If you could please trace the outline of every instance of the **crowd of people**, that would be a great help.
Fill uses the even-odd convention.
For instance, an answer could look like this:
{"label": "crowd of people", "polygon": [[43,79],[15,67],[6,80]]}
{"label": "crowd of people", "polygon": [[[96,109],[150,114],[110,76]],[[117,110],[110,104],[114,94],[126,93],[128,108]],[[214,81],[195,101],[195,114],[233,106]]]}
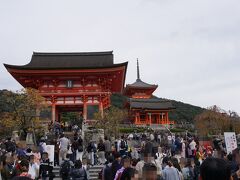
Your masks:
{"label": "crowd of people", "polygon": [[[17,179],[54,179],[55,175],[53,171],[53,166],[60,166],[60,174],[63,180],[68,179],[85,180],[89,179],[89,169],[95,165],[102,165],[102,170],[98,173],[98,178],[104,180],[126,180],[130,179],[149,180],[196,180],[200,179],[205,180],[217,180],[240,179],[240,157],[237,150],[230,154],[226,154],[223,142],[215,140],[212,146],[201,146],[197,137],[191,136],[179,136],[168,138],[168,135],[156,133],[150,134],[124,134],[120,137],[115,139],[108,137],[101,138],[97,141],[84,142],[79,131],[75,130],[72,138],[65,137],[64,133],[55,134],[58,136],[47,142],[43,137],[40,141],[38,147],[22,145],[21,143],[17,144],[10,138],[0,142],[1,154],[1,174],[0,178],[4,180]],[[54,158],[53,162],[50,161],[46,148],[48,144],[55,145]]]}

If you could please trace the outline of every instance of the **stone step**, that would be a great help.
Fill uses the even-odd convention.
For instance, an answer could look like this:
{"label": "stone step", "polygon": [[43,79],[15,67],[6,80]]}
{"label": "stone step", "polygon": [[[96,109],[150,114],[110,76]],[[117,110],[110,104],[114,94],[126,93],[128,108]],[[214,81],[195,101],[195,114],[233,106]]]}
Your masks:
{"label": "stone step", "polygon": [[60,172],[59,174],[60,168],[60,166],[54,166],[53,171],[53,172],[55,175],[55,176],[54,180],[56,179],[60,179],[58,178],[62,179],[60,177]]}
{"label": "stone step", "polygon": [[98,178],[99,173],[102,169],[104,166],[105,165],[95,165],[91,167],[90,166],[89,173],[89,179],[94,180],[96,179],[97,180]]}
{"label": "stone step", "polygon": [[89,171],[89,175],[92,176],[98,176],[98,173],[101,171],[97,172],[92,172],[90,173]]}

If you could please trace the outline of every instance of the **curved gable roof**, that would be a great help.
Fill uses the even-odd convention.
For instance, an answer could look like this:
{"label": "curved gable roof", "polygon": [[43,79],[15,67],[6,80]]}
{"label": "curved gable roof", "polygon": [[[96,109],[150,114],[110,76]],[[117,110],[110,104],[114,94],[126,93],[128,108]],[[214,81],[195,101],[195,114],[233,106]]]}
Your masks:
{"label": "curved gable roof", "polygon": [[34,52],[31,59],[30,63],[26,64],[27,65],[20,66],[4,64],[6,68],[27,69],[77,69],[77,68],[81,69],[98,68],[117,67],[119,66],[126,65],[126,63],[116,64],[114,64],[113,59],[113,51],[107,51],[105,52],[82,52],[60,53],[52,53]]}

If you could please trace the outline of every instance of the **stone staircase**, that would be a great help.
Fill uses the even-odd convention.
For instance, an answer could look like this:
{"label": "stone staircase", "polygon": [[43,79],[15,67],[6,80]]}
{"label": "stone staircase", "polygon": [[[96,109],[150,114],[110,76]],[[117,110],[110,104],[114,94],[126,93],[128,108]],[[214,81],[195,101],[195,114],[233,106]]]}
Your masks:
{"label": "stone staircase", "polygon": [[54,180],[62,180],[62,178],[60,176],[60,166],[54,166],[53,172],[55,175],[55,176]]}
{"label": "stone staircase", "polygon": [[101,171],[104,166],[105,165],[95,165],[91,167],[90,168],[88,174],[89,172],[89,180],[98,180],[98,175],[100,171]]}
{"label": "stone staircase", "polygon": [[[95,165],[91,167],[90,168],[87,172],[88,176],[88,179],[90,180],[97,180],[98,178],[99,173],[102,169],[105,166],[103,165]],[[60,176],[60,166],[54,166],[53,173],[54,171],[55,176],[54,180],[62,180],[62,178]],[[66,136],[70,139],[73,139],[73,133],[71,132],[64,132],[65,136]],[[48,136],[48,140],[50,140],[55,137],[54,136],[53,134],[49,134]]]}
{"label": "stone staircase", "polygon": [[[90,168],[88,172],[87,172],[89,179],[90,180],[98,180],[98,175],[100,171],[101,171],[104,166],[105,165],[97,165],[90,167]],[[54,166],[53,173],[54,171],[55,176],[54,180],[62,180],[62,178],[61,178],[59,173],[60,169],[60,166]]]}

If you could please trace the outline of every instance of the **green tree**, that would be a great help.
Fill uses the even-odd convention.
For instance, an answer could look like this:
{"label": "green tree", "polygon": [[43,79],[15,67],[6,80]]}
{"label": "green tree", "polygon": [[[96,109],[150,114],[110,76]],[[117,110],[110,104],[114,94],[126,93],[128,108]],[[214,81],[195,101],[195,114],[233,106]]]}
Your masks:
{"label": "green tree", "polygon": [[104,110],[103,114],[100,112],[94,114],[94,118],[96,121],[93,126],[96,128],[103,129],[105,134],[110,136],[114,136],[116,137],[120,134],[119,133],[120,124],[124,122],[124,120],[126,120],[128,114],[126,110],[117,108],[118,107],[112,106],[111,107],[105,110]]}
{"label": "green tree", "polygon": [[22,89],[22,90],[15,93],[8,91],[5,95],[5,103],[8,104],[9,108],[10,108],[9,112],[2,113],[0,124],[1,127],[12,127],[8,130],[12,130],[14,129],[19,130],[23,132],[23,136],[26,137],[27,133],[36,129],[40,128],[40,121],[39,119],[40,111],[46,108],[47,104],[45,103],[45,99],[39,94],[37,90],[33,89]]}

